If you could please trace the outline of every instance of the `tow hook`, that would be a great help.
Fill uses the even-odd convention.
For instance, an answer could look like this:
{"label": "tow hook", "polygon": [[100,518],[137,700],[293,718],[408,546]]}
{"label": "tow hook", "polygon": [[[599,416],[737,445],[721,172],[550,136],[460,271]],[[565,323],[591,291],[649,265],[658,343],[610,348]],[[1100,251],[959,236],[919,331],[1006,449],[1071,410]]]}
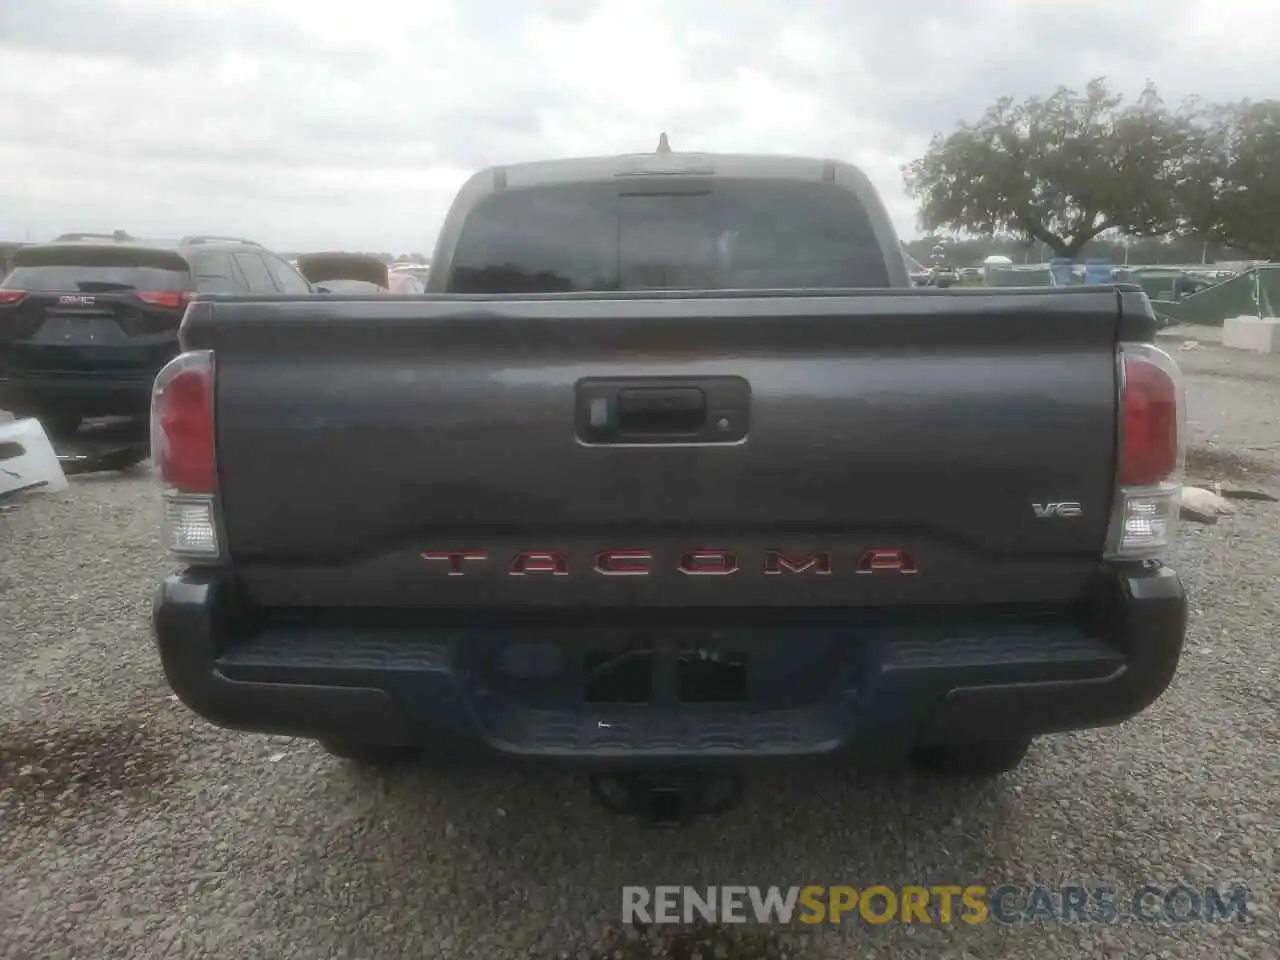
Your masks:
{"label": "tow hook", "polygon": [[745,778],[737,771],[682,771],[632,771],[595,773],[590,776],[590,789],[594,798],[612,812],[636,817],[648,826],[674,828],[687,825],[697,816],[723,813],[735,806],[745,793]]}

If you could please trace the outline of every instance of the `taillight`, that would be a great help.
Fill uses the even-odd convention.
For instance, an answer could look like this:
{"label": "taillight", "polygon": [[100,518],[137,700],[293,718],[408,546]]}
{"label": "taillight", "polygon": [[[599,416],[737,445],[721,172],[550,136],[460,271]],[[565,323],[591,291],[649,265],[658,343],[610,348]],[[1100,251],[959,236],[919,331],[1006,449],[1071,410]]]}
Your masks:
{"label": "taillight", "polygon": [[1177,371],[1170,372],[1147,356],[1127,353],[1122,355],[1123,373],[1123,409],[1120,460],[1120,481],[1122,485],[1150,485],[1164,480],[1177,469],[1180,450]]}
{"label": "taillight", "polygon": [[214,354],[206,350],[183,353],[168,363],[159,373],[153,388],[151,422],[152,461],[163,489],[166,540],[171,553],[191,559],[218,559],[221,541],[218,535],[217,486],[214,427]]}
{"label": "taillight", "polygon": [[15,304],[23,299],[26,295],[25,291],[0,289],[0,305],[6,305]]}
{"label": "taillight", "polygon": [[1152,344],[1122,344],[1119,355],[1121,384],[1117,477],[1118,489],[1109,537],[1108,556],[1118,559],[1151,559],[1163,555],[1172,544],[1178,519],[1184,451],[1185,407],[1182,376],[1173,358]]}
{"label": "taillight", "polygon": [[147,304],[177,310],[181,310],[186,308],[193,294],[189,291],[169,292],[141,291],[136,294],[137,299]]}

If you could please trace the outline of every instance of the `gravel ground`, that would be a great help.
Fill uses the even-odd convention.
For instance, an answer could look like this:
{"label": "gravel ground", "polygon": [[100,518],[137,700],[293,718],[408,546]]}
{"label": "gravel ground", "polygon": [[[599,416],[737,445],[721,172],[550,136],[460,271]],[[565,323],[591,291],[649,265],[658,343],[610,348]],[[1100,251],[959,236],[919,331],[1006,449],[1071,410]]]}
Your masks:
{"label": "gravel ground", "polygon": [[[573,776],[547,773],[433,773],[409,768],[380,777],[351,770],[305,742],[233,734],[199,722],[170,696],[151,648],[147,620],[150,590],[170,566],[157,547],[157,497],[146,475],[76,477],[71,495],[29,499],[0,514],[0,957],[227,957],[563,957],[701,956],[694,943],[713,943],[706,956],[1139,958],[1259,958],[1280,956],[1276,894],[1280,780],[1277,698],[1280,624],[1280,503],[1246,502],[1215,527],[1185,526],[1176,560],[1193,598],[1194,618],[1181,671],[1169,693],[1144,715],[1118,728],[1043,739],[1020,770],[996,783],[978,786],[865,776],[823,767],[755,778],[745,806],[681,832],[653,832],[607,816]],[[1116,885],[1248,883],[1253,891],[1251,924],[872,927],[857,923],[819,934],[733,931],[627,937],[614,930],[622,884],[958,883],[1007,881]],[[1176,354],[1189,375],[1196,472],[1276,483],[1280,475],[1280,360],[1203,347]]]}

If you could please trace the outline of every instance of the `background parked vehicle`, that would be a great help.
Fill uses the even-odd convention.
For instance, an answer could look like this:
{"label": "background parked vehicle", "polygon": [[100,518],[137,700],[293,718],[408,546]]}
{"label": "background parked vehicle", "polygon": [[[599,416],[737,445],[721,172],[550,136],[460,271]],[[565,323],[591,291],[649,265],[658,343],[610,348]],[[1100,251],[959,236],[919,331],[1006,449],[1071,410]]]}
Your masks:
{"label": "background parked vehicle", "polygon": [[298,268],[304,277],[321,293],[362,294],[389,294],[392,290],[388,265],[375,256],[359,253],[331,251],[300,255],[297,259]]}
{"label": "background parked vehicle", "polygon": [[1057,283],[1053,272],[1047,264],[1027,265],[1008,265],[988,264],[985,268],[985,285],[991,287],[1035,287],[1056,286]]}
{"label": "background parked vehicle", "polygon": [[958,272],[953,268],[949,266],[940,266],[933,269],[930,274],[924,285],[944,288],[952,286],[958,283],[960,279]]}
{"label": "background parked vehicle", "polygon": [[424,290],[428,284],[431,272],[431,265],[412,262],[394,262],[390,268],[393,280],[393,289],[395,277],[402,275],[411,276],[421,284]]}
{"label": "background parked vehicle", "polygon": [[419,278],[415,271],[399,268],[394,264],[389,267],[382,259],[369,254],[346,252],[320,252],[298,256],[298,267],[320,293],[368,295],[412,295],[425,293],[425,281]]}
{"label": "background parked vehicle", "polygon": [[0,283],[0,409],[40,419],[50,436],[61,439],[75,433],[86,418],[122,416],[146,421],[151,387],[158,370],[179,351],[177,329],[193,292],[253,294],[310,293],[313,287],[283,260],[255,242],[238,238],[194,234],[177,240],[142,240],[119,230],[109,234],[66,233],[52,242],[22,246],[11,255],[8,272]]}
{"label": "background parked vehicle", "polygon": [[0,277],[3,277],[8,268],[8,261],[17,250],[24,246],[29,245],[30,241],[0,241]]}
{"label": "background parked vehicle", "polygon": [[408,271],[391,270],[389,274],[390,289],[392,294],[401,295],[416,295],[425,293],[426,287],[425,281],[419,278],[414,272]]}

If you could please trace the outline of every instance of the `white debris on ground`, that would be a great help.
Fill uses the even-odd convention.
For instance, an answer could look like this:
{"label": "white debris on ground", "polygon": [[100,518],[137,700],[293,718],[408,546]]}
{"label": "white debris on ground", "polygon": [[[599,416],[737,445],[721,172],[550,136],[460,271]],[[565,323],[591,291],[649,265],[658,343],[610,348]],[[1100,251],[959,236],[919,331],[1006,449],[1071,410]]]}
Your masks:
{"label": "white debris on ground", "polygon": [[67,490],[68,483],[60,463],[47,435],[37,419],[23,419],[0,423],[0,499],[12,494],[32,492],[55,493]]}
{"label": "white debris on ground", "polygon": [[1181,491],[1180,506],[1181,518],[1206,523],[1215,523],[1219,517],[1234,514],[1236,508],[1223,497],[1214,491],[1192,486],[1184,486]]}
{"label": "white debris on ground", "polygon": [[1218,517],[1236,514],[1236,508],[1230,501],[1239,500],[1277,502],[1280,498],[1266,490],[1256,487],[1216,482],[1209,488],[1190,486],[1183,486],[1180,497],[1180,512],[1183,519],[1207,523],[1215,523]]}
{"label": "white debris on ground", "polygon": [[1273,502],[1280,501],[1280,497],[1266,490],[1254,487],[1218,482],[1213,485],[1214,492],[1227,499],[1247,500]]}

